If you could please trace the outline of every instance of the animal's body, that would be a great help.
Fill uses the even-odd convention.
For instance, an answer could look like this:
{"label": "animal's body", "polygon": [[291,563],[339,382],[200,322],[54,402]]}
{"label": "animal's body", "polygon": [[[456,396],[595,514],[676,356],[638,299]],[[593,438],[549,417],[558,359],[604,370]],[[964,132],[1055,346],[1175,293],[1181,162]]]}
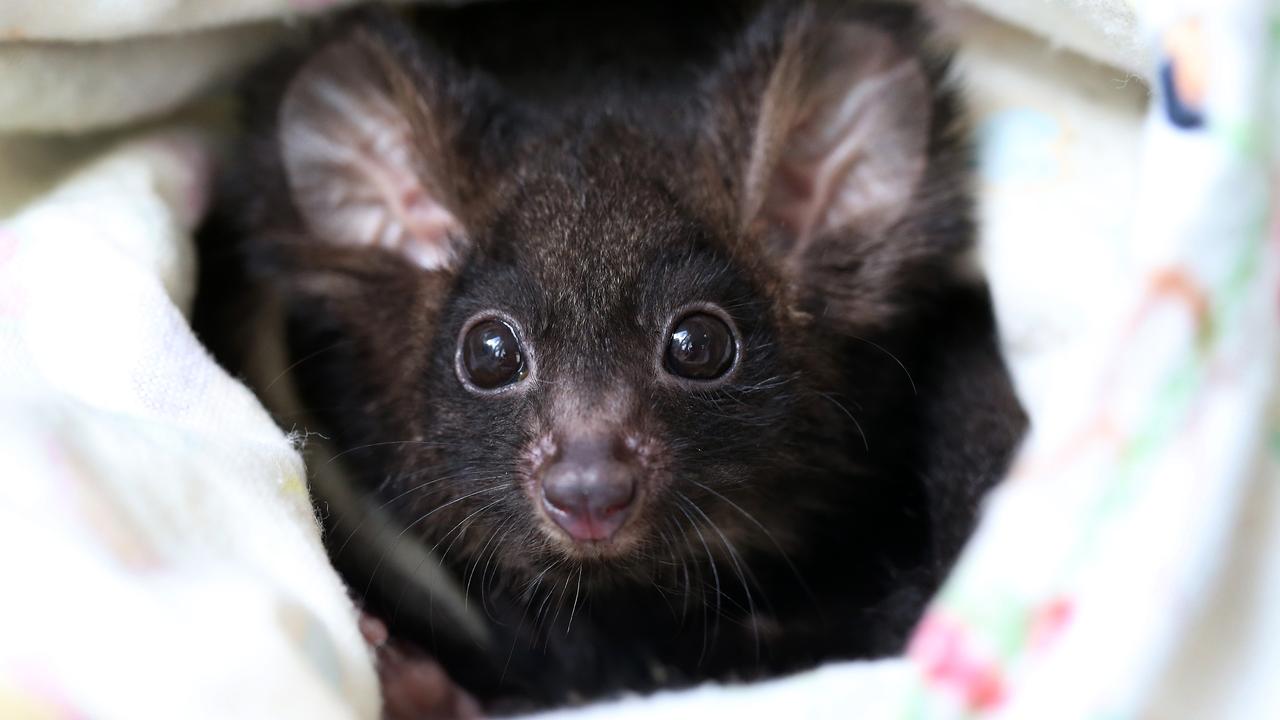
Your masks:
{"label": "animal's body", "polygon": [[[483,669],[443,656],[444,666],[483,700],[515,696],[543,704],[706,679],[753,678],[809,667],[826,660],[894,654],[973,526],[980,499],[1004,471],[1025,422],[1002,361],[987,291],[971,265],[970,159],[956,99],[918,13],[899,3],[521,3],[417,11],[409,21],[384,11],[344,16],[267,72],[250,93],[247,138],[236,155],[206,245],[279,299],[286,313],[288,360],[303,404],[342,453],[357,487],[387,504],[409,541],[432,546],[492,625],[497,664]],[[396,598],[369,597],[388,615]],[[425,615],[427,609],[399,606],[396,616]]]}

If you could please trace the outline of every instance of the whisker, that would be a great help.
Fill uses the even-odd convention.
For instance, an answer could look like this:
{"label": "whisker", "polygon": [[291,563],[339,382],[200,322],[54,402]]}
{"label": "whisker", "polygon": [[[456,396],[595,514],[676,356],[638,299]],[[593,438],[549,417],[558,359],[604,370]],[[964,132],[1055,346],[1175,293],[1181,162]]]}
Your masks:
{"label": "whisker", "polygon": [[469,601],[469,592],[474,575],[492,542],[507,525],[510,518],[509,516],[503,519],[490,533],[486,541],[474,558],[464,569],[465,580],[464,587],[464,607]]}
{"label": "whisker", "polygon": [[[503,498],[499,499],[471,513],[441,537],[439,541],[429,549],[428,553],[434,553],[442,541],[460,528],[469,520],[485,510],[501,502]],[[398,616],[409,587],[407,583],[400,593],[394,608],[394,616]],[[416,576],[428,558],[429,554],[424,554],[413,571],[412,576]],[[438,562],[442,564],[448,553],[448,548],[446,552],[439,557]],[[454,545],[450,542],[449,549]],[[461,537],[461,533],[454,539]]]}
{"label": "whisker", "polygon": [[[704,536],[696,521],[683,506],[692,502],[677,491],[676,496],[680,502],[676,506],[689,521],[704,549],[715,583],[715,595],[716,609],[714,625],[715,630],[714,634],[718,635],[719,619],[722,611],[721,601],[722,595],[719,577],[714,558],[710,551]],[[698,663],[700,667],[705,659],[708,646],[708,638],[707,633],[710,625],[707,621],[706,614],[707,605],[704,601],[703,608],[703,641]]]}
{"label": "whisker", "polygon": [[280,380],[304,363],[322,354],[330,351],[344,344],[352,342],[351,338],[345,338],[335,342],[328,346],[312,352],[300,359],[289,365],[276,376],[263,388],[263,392],[268,391]]}
{"label": "whisker", "polygon": [[547,632],[544,641],[544,650],[549,646],[551,634],[559,615],[563,608],[563,600],[567,590],[571,576],[566,574],[563,587],[562,587],[559,598],[556,602],[556,610],[554,614],[546,624]]}
{"label": "whisker", "polygon": [[[345,548],[360,530],[376,512],[383,510],[393,503],[412,493],[420,491],[426,487],[452,478],[446,476],[437,478],[410,488],[381,503],[371,510],[364,511],[360,520],[351,531],[345,541],[335,552],[335,556],[340,556]],[[390,478],[383,482],[384,486],[390,482]]]}
{"label": "whisker", "polygon": [[695,479],[690,481],[695,485],[720,499],[741,514],[764,534],[778,551],[780,555],[800,585],[816,606],[817,602],[816,597],[787,553],[769,530],[749,512],[723,494]]}
{"label": "whisker", "polygon": [[[398,543],[408,531],[435,513],[446,508],[476,495],[503,489],[503,485],[493,485],[458,497],[423,514],[400,531],[393,540],[393,545]],[[364,593],[367,597],[370,592],[377,573],[380,569],[392,548],[385,548],[371,573]]]}
{"label": "whisker", "polygon": [[[719,537],[729,555],[736,575],[746,595],[748,618],[751,625],[757,663],[760,658],[760,642],[758,625],[754,621],[756,610],[753,596],[737,552],[733,545],[719,528],[701,508],[693,503],[693,508],[698,512]],[[754,583],[759,587],[758,582]]]}
{"label": "whisker", "polygon": [[566,637],[569,635],[572,625],[576,609],[578,603],[581,586],[583,570],[583,566],[579,564],[577,575],[577,579],[573,601],[565,632]]}
{"label": "whisker", "polygon": [[[350,532],[342,544],[334,553],[334,557],[340,557],[347,546],[375,513],[383,510],[393,503],[412,493],[419,492],[425,488],[440,482],[467,477],[465,473],[460,472],[452,475],[442,476],[407,489],[377,506],[374,510],[363,512],[360,520]],[[467,479],[474,482],[482,482],[496,479],[500,477],[505,477],[506,474],[494,473],[489,475],[468,477]]]}
{"label": "whisker", "polygon": [[505,498],[501,497],[496,500],[475,510],[467,516],[442,537],[432,548],[433,553],[442,541],[461,527],[462,529],[454,538],[446,548],[440,557],[442,563],[454,545],[466,532],[466,524],[479,514],[503,502]]}
{"label": "whisker", "polygon": [[447,447],[448,445],[444,443],[413,439],[405,439],[407,440],[385,441],[365,444],[346,449],[334,455],[327,460],[325,464],[330,464],[336,460],[349,454],[370,448],[397,445],[416,445],[432,447]]}
{"label": "whisker", "polygon": [[481,574],[481,605],[488,618],[494,619],[487,605],[487,601],[489,593],[488,590],[490,579],[489,571],[493,560],[496,556],[498,549],[506,540],[516,528],[515,523],[511,521],[508,528],[499,539],[491,551]]}
{"label": "whisker", "polygon": [[830,402],[844,413],[855,426],[863,440],[865,449],[869,452],[869,443],[866,435],[861,425],[851,412],[832,395],[824,392],[815,391],[815,394]]}
{"label": "whisker", "polygon": [[849,336],[853,339],[868,344],[886,355],[896,363],[902,370],[906,376],[911,386],[913,395],[918,395],[917,387],[913,377],[904,363],[894,354],[882,346],[866,338],[858,336]]}

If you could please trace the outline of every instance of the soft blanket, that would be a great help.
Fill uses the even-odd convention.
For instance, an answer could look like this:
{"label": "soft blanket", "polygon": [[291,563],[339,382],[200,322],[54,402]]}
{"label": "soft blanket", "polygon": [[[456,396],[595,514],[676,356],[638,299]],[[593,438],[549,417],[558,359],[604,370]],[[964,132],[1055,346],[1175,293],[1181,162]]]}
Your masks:
{"label": "soft blanket", "polygon": [[[958,38],[980,143],[984,252],[1018,385],[1036,427],[1010,480],[992,499],[981,528],[902,660],[844,664],[750,688],[705,688],[566,713],[612,717],[802,716],[1257,717],[1280,704],[1271,675],[1280,655],[1280,417],[1276,393],[1280,231],[1275,217],[1280,16],[1265,0],[1182,0],[1135,7],[1123,0],[977,1],[935,3],[941,25]],[[217,109],[155,119],[221,83],[269,46],[280,22],[336,4],[325,0],[10,0],[0,5],[0,572],[0,717],[374,717],[379,711],[377,682],[349,600],[321,550],[295,439],[276,428],[253,396],[210,361],[184,320],[194,288],[190,232],[202,213],[218,136]],[[74,138],[49,133],[121,127]]]}

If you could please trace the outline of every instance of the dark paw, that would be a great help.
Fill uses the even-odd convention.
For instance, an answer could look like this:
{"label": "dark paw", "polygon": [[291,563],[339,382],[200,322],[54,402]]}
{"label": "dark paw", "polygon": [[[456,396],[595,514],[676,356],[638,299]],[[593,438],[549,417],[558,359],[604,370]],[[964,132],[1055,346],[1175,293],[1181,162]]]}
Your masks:
{"label": "dark paw", "polygon": [[370,615],[361,615],[360,628],[366,640],[376,651],[376,660],[384,702],[383,717],[387,720],[437,720],[483,717],[479,704],[450,678],[439,663],[419,650],[389,638],[385,624]]}

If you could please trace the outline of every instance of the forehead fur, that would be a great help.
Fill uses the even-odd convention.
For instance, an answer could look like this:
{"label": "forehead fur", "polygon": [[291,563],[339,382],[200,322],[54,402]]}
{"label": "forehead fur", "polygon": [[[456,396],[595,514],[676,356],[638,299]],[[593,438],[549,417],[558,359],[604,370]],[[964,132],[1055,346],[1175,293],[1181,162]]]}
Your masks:
{"label": "forehead fur", "polygon": [[479,238],[483,253],[518,258],[551,284],[568,279],[563,273],[576,273],[577,279],[606,290],[620,290],[617,284],[638,271],[655,253],[678,251],[686,247],[714,248],[727,252],[733,241],[697,215],[691,205],[651,162],[637,163],[635,153],[617,150],[612,158],[591,157],[575,162],[562,161],[520,170],[527,179],[505,200],[488,237]]}

